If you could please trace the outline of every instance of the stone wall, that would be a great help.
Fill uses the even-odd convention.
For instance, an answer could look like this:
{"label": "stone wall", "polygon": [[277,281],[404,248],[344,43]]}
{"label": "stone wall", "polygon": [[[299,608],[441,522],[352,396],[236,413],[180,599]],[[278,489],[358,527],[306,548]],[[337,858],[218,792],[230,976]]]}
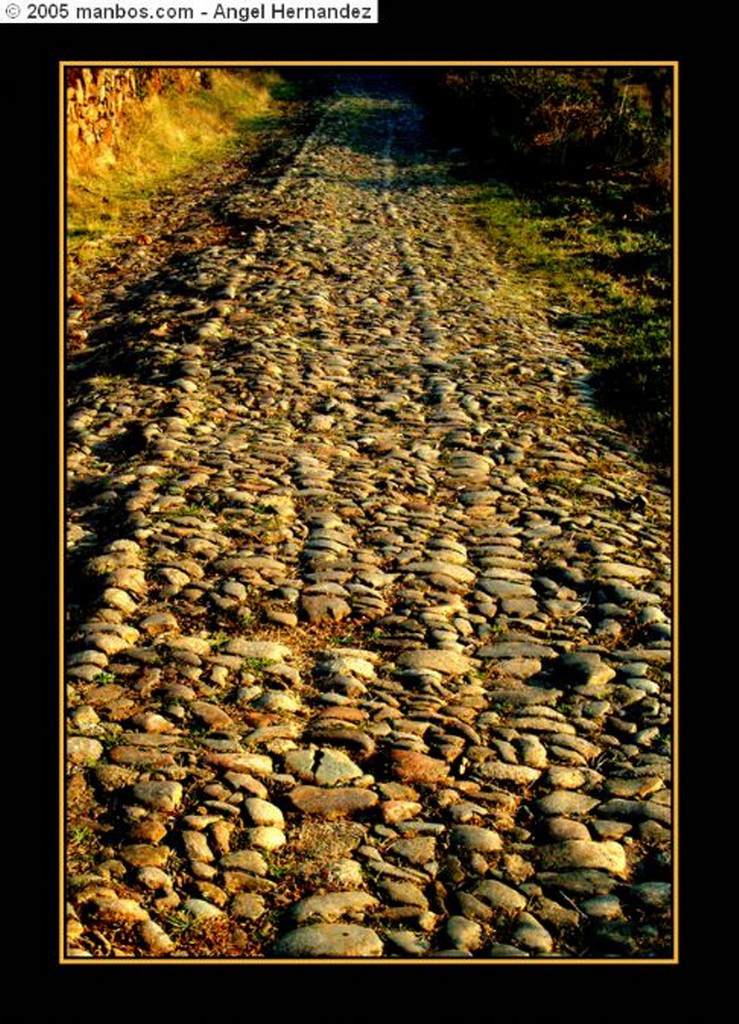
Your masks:
{"label": "stone wall", "polygon": [[174,89],[181,91],[209,86],[208,71],[191,68],[136,67],[124,68],[94,67],[66,68],[66,92],[67,140],[70,151],[83,147],[105,148],[115,153],[117,133],[127,114],[150,95]]}

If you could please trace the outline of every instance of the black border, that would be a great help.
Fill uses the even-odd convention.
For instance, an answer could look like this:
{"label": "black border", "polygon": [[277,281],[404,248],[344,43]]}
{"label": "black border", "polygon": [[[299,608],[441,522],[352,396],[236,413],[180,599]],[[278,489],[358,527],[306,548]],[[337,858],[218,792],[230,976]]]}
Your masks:
{"label": "black border", "polygon": [[[229,965],[200,963],[140,966],[129,977],[127,965],[58,964],[58,619],[58,455],[60,448],[58,427],[59,137],[59,62],[64,61],[396,61],[654,61],[680,62],[680,325],[692,316],[685,286],[685,254],[693,232],[684,199],[693,185],[685,138],[692,114],[701,112],[694,91],[702,74],[694,25],[686,28],[656,17],[650,26],[642,5],[621,6],[611,12],[612,23],[596,27],[593,7],[567,17],[560,11],[501,11],[486,3],[446,3],[440,17],[438,4],[379,0],[380,22],[377,26],[57,26],[3,25],[8,150],[3,163],[7,212],[19,214],[20,227],[6,232],[7,304],[23,309],[19,327],[7,333],[8,345],[22,363],[5,378],[18,384],[20,404],[5,420],[11,458],[9,506],[20,527],[20,547],[32,553],[21,560],[19,576],[28,577],[25,599],[11,609],[11,620],[28,616],[29,652],[36,667],[31,678],[21,672],[9,685],[29,687],[19,700],[35,710],[43,703],[43,733],[32,741],[36,752],[15,764],[19,776],[32,769],[26,798],[39,807],[29,812],[38,831],[23,852],[22,875],[33,875],[33,884],[18,886],[21,935],[11,952],[34,979],[22,987],[26,1006],[61,989],[70,996],[70,1009],[82,999],[90,1012],[108,1012],[128,1002],[126,981],[132,979],[138,996],[168,1007],[200,1001],[247,1012],[260,1006],[259,988],[272,993],[283,1013],[293,998],[297,1007],[335,1014],[365,1008],[367,1012],[399,1017],[401,1008],[424,1009],[445,992],[461,1012],[513,1005],[528,1013],[540,998],[550,1005],[560,990],[593,1009],[605,999],[625,1009],[667,1008],[665,996],[676,996],[695,968],[702,937],[694,933],[686,890],[695,872],[684,793],[681,789],[681,852],[680,962],[676,965],[579,965],[586,973],[570,974],[549,963],[542,978],[503,964],[476,964],[442,965],[450,974],[429,973],[429,967],[375,964],[370,975],[358,965]],[[692,709],[685,663],[690,647],[689,610],[695,606],[681,573],[681,770],[684,780],[690,758],[685,726]],[[683,343],[680,348],[680,423],[683,437],[697,365]],[[691,502],[685,497],[677,510],[682,560],[691,528]],[[685,496],[689,479],[689,452],[680,444],[681,493]],[[96,1010],[87,1000],[95,993],[105,998]],[[11,627],[12,646],[27,647]],[[221,1004],[220,991],[240,1000]],[[192,974],[204,967],[219,974]]]}

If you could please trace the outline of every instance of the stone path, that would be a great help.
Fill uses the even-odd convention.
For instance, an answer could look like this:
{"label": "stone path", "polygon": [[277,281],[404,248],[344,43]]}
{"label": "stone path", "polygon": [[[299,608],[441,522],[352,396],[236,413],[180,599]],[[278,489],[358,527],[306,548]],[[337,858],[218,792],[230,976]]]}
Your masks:
{"label": "stone path", "polygon": [[67,459],[67,956],[96,958],[662,958],[671,956],[670,494],[654,483],[628,445],[590,407],[584,351],[574,338],[552,332],[542,311],[510,308],[500,301],[500,273],[485,242],[465,220],[464,193],[425,150],[421,114],[383,75],[348,75],[282,175],[232,183],[224,205],[230,231],[219,244],[193,244],[177,262],[133,264],[113,291],[88,301],[85,344],[69,361]]}

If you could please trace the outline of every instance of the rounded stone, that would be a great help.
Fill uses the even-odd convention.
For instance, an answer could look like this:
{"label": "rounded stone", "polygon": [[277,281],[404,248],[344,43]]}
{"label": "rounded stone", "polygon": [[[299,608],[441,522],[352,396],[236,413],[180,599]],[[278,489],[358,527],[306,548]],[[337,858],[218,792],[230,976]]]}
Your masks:
{"label": "rounded stone", "polygon": [[258,826],[246,830],[247,839],[251,846],[269,852],[281,848],[286,842],[286,836],[280,829],[270,826]]}
{"label": "rounded stone", "polygon": [[166,847],[143,844],[132,844],[120,847],[120,857],[127,863],[134,867],[163,867],[169,858],[171,851]]}
{"label": "rounded stone", "polygon": [[183,786],[178,782],[164,781],[137,782],[132,788],[133,797],[139,802],[166,812],[173,812],[181,802],[183,795]]}
{"label": "rounded stone", "polygon": [[67,741],[67,757],[70,762],[74,764],[85,764],[98,761],[101,757],[104,749],[102,743],[95,739],[81,736],[72,736]]}
{"label": "rounded stone", "polygon": [[251,797],[244,800],[243,804],[244,810],[255,826],[263,826],[268,827],[272,826],[282,829],[285,823],[283,814],[280,808],[268,801],[255,797]]}
{"label": "rounded stone", "polygon": [[224,869],[234,869],[239,870],[259,876],[266,876],[268,869],[268,865],[264,858],[258,851],[249,849],[235,851],[225,854],[220,860],[220,866]]}
{"label": "rounded stone", "polygon": [[589,916],[595,918],[605,920],[613,920],[622,917],[623,913],[620,900],[616,896],[610,895],[604,896],[596,896],[583,900],[580,904],[580,909]]}
{"label": "rounded stone", "polygon": [[574,839],[541,847],[538,852],[542,870],[579,869],[598,869],[622,876],[626,873],[626,857],[624,848],[618,842],[607,840],[600,842],[581,839]]}
{"label": "rounded stone", "polygon": [[445,780],[450,772],[449,764],[419,752],[397,748],[391,751],[390,757],[393,776],[401,782],[433,783]]}
{"label": "rounded stone", "polygon": [[398,840],[390,848],[391,853],[413,864],[422,866],[431,862],[435,856],[436,838],[429,836],[424,836],[415,838]]}
{"label": "rounded stone", "polygon": [[236,918],[245,918],[249,920],[257,920],[265,914],[267,909],[267,905],[264,897],[254,893],[237,893],[233,899],[230,908],[231,915]]}
{"label": "rounded stone", "polygon": [[204,920],[221,917],[224,913],[222,910],[205,900],[194,898],[186,900],[182,905],[182,908],[185,913],[197,920]]}
{"label": "rounded stone", "polygon": [[465,825],[458,825],[451,828],[451,839],[454,846],[461,849],[478,851],[483,853],[498,852],[502,847],[502,841],[497,832],[477,826]]}
{"label": "rounded stone", "polygon": [[149,919],[140,922],[138,926],[138,932],[140,937],[144,944],[153,955],[158,956],[165,955],[172,952],[176,947],[175,943],[162,927],[153,920]]}
{"label": "rounded stone", "polygon": [[513,939],[526,949],[532,952],[546,954],[552,952],[555,944],[551,934],[538,922],[534,916],[523,910],[519,916],[513,934]]}
{"label": "rounded stone", "polygon": [[588,685],[596,687],[607,683],[615,677],[615,671],[601,661],[600,654],[589,652],[573,652],[565,654],[560,658],[557,666],[561,671],[563,676],[567,677],[573,684]]}
{"label": "rounded stone", "polygon": [[357,788],[340,788],[324,789],[312,786],[299,786],[289,792],[288,797],[293,806],[304,813],[326,818],[332,818],[346,816],[361,812],[375,806],[379,801],[377,794],[368,790]]}
{"label": "rounded stone", "polygon": [[587,778],[585,774],[577,768],[562,766],[551,766],[545,776],[545,780],[556,790],[575,790],[585,785]]}
{"label": "rounded stone", "polygon": [[159,868],[153,867],[143,867],[137,873],[137,881],[146,888],[153,891],[162,890],[168,890],[172,888],[172,879],[168,874]]}
{"label": "rounded stone", "polygon": [[631,886],[630,891],[644,907],[663,911],[670,910],[672,901],[672,883],[655,881],[638,883]]}
{"label": "rounded stone", "polygon": [[381,893],[392,903],[408,905],[427,910],[429,905],[428,900],[420,888],[412,882],[392,879],[388,879],[381,882],[378,887]]}
{"label": "rounded stone", "polygon": [[327,749],[322,748],[315,773],[315,780],[321,786],[332,786],[342,782],[346,782],[362,776],[363,772],[343,751]]}
{"label": "rounded stone", "polygon": [[149,918],[148,912],[134,900],[114,897],[96,897],[91,903],[96,918],[102,921],[113,923],[145,921]]}
{"label": "rounded stone", "polygon": [[446,931],[449,938],[455,948],[473,951],[479,948],[482,943],[483,932],[482,927],[478,923],[461,916],[452,916],[446,924]]}
{"label": "rounded stone", "polygon": [[486,879],[475,888],[474,895],[489,906],[511,912],[522,910],[527,906],[527,897],[510,886],[493,879]]}
{"label": "rounded stone", "polygon": [[541,776],[541,770],[523,765],[505,763],[501,761],[488,760],[476,767],[476,774],[490,780],[497,781],[508,781],[526,786],[536,781]]}
{"label": "rounded stone", "polygon": [[272,662],[281,662],[292,657],[292,649],[284,644],[268,641],[250,641],[239,639],[235,639],[226,644],[223,650],[228,654],[238,655],[247,659]]}
{"label": "rounded stone", "polygon": [[405,652],[398,657],[397,663],[400,667],[418,670],[428,669],[439,672],[445,675],[463,675],[469,672],[473,666],[471,660],[464,655],[453,651],[437,649],[422,649]]}
{"label": "rounded stone", "polygon": [[347,858],[342,858],[331,863],[326,869],[326,877],[327,883],[344,889],[354,889],[362,885],[364,881],[364,877],[361,865],[357,861]]}
{"label": "rounded stone", "polygon": [[347,957],[380,957],[383,951],[383,944],[379,936],[372,930],[363,926],[347,924],[318,924],[301,927],[284,935],[275,944],[272,951],[275,956],[280,957],[342,958]]}
{"label": "rounded stone", "polygon": [[379,902],[376,898],[363,891],[350,891],[311,896],[301,900],[291,908],[290,914],[297,924],[304,924],[316,919],[329,923],[333,923],[345,916],[356,917],[362,915],[368,910],[378,906]]}
{"label": "rounded stone", "polygon": [[536,801],[536,806],[544,815],[566,816],[572,814],[585,814],[599,804],[598,800],[581,793],[570,790],[556,790]]}

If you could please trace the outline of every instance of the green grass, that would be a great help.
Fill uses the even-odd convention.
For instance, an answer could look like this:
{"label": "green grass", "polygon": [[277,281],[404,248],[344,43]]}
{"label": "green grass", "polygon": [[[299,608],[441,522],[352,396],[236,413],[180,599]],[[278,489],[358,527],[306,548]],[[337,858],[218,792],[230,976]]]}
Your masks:
{"label": "green grass", "polygon": [[249,657],[244,659],[243,663],[243,667],[248,670],[254,672],[261,672],[276,663],[272,659],[264,658]]}
{"label": "green grass", "polygon": [[473,205],[474,216],[490,238],[502,263],[512,272],[516,287],[523,291],[536,289],[545,295],[554,327],[573,331],[591,353],[599,402],[605,411],[620,419],[638,442],[646,456],[665,470],[670,463],[671,443],[671,221],[667,210],[653,207],[637,185],[620,182],[559,183],[523,190],[495,180],[477,187]]}
{"label": "green grass", "polygon": [[115,682],[116,678],[115,674],[107,671],[102,671],[93,676],[92,682],[99,685],[108,683]]}

